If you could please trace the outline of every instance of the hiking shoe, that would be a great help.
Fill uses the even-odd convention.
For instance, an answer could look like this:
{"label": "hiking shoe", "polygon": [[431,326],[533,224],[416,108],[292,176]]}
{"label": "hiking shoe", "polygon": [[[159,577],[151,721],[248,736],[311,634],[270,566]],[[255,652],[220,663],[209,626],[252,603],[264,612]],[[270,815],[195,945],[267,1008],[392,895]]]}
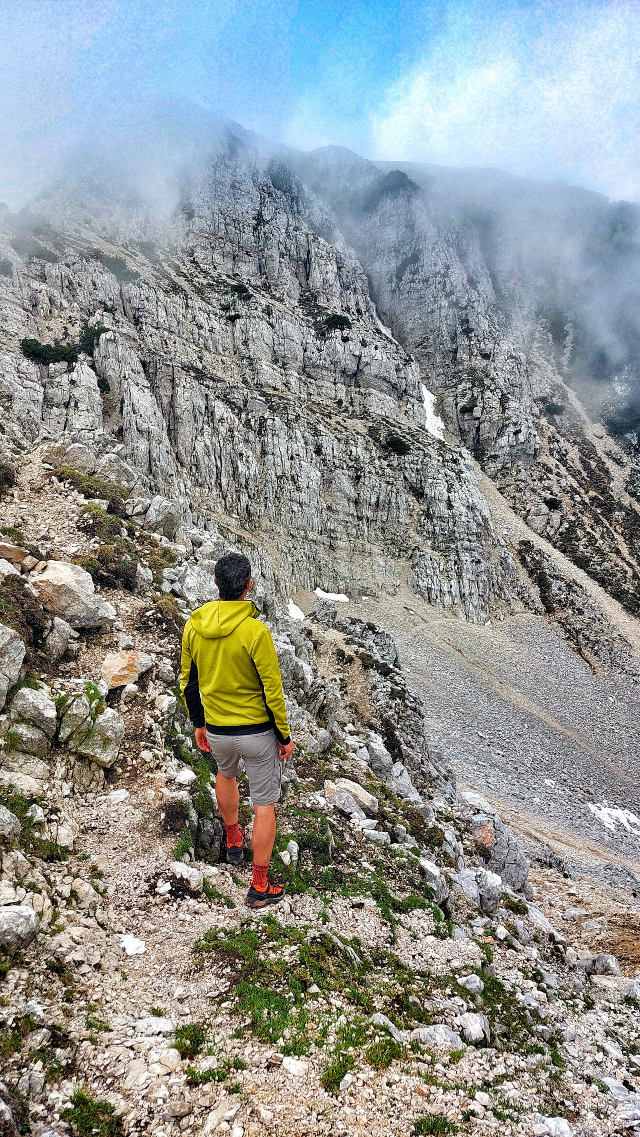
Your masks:
{"label": "hiking shoe", "polygon": [[285,890],[283,886],[272,882],[268,880],[267,887],[264,891],[260,891],[252,885],[249,890],[245,901],[247,908],[255,910],[279,903],[285,896]]}
{"label": "hiking shoe", "polygon": [[236,844],[229,845],[228,840],[226,844],[226,862],[232,865],[239,866],[243,864],[244,860],[244,830],[241,828],[241,841]]}

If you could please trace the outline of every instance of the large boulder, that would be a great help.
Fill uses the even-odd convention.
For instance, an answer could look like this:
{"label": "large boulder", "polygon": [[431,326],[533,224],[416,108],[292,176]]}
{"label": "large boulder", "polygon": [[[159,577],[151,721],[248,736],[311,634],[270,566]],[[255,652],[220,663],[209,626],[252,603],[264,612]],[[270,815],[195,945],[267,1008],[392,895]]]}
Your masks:
{"label": "large boulder", "polygon": [[33,575],[30,579],[44,608],[48,611],[62,618],[75,629],[80,628],[98,627],[107,628],[113,625],[116,619],[116,609],[96,593],[93,581],[89,573],[77,565],[60,561],[48,561],[42,572]]}
{"label": "large boulder", "polygon": [[21,751],[39,758],[43,757],[48,751],[50,744],[48,737],[42,730],[30,724],[21,722],[12,724],[10,731],[10,740],[13,747]]}
{"label": "large boulder", "polygon": [[144,528],[156,533],[162,534],[171,541],[174,537],[181,520],[181,509],[178,503],[157,495],[152,499],[144,518]]}
{"label": "large boulder", "polygon": [[393,791],[397,796],[410,803],[417,806],[423,805],[423,801],[422,797],[414,785],[406,768],[402,762],[395,762],[392,767],[389,775],[386,779],[386,783]]}
{"label": "large boulder", "polygon": [[498,874],[507,885],[516,890],[522,889],[528,877],[529,864],[514,839],[505,828],[498,814],[484,798],[474,793],[464,792],[458,795],[471,812],[470,826],[477,845],[490,870]]}
{"label": "large boulder", "polygon": [[43,732],[50,739],[55,733],[57,722],[56,704],[44,688],[33,689],[28,687],[23,687],[18,690],[10,705],[10,716],[13,721],[20,720],[26,720]]}
{"label": "large boulder", "polygon": [[0,910],[0,944],[7,948],[9,952],[21,951],[28,946],[36,936],[41,921],[33,908],[25,906],[2,906]]}
{"label": "large boulder", "polygon": [[70,445],[64,454],[63,460],[63,464],[85,475],[91,475],[96,471],[97,460],[95,454],[86,446],[80,443],[75,443]]}
{"label": "large boulder", "polygon": [[12,628],[0,623],[0,710],[5,704],[7,692],[18,680],[26,649],[25,644],[17,633]]}
{"label": "large boulder", "polygon": [[112,452],[108,452],[101,460],[97,468],[97,473],[99,476],[112,481],[124,487],[127,491],[131,491],[139,480],[139,475],[119,454]]}
{"label": "large boulder", "polygon": [[373,817],[377,815],[378,811],[378,799],[357,783],[349,779],[343,778],[338,778],[335,783],[336,789],[345,791],[354,798],[367,817]]}

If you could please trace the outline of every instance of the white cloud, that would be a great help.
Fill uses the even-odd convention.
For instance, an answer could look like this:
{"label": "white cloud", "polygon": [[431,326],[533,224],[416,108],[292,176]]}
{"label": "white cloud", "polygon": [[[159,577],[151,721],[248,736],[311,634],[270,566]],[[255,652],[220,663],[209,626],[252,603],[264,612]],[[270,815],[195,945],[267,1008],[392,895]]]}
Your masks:
{"label": "white cloud", "polygon": [[536,26],[519,24],[516,16],[508,26],[494,20],[481,26],[462,8],[452,12],[443,33],[425,59],[387,93],[384,107],[374,122],[375,147],[379,157],[432,162],[436,164],[498,166],[528,178],[577,182],[615,197],[640,198],[640,4],[633,0],[603,7],[569,5],[564,14]]}

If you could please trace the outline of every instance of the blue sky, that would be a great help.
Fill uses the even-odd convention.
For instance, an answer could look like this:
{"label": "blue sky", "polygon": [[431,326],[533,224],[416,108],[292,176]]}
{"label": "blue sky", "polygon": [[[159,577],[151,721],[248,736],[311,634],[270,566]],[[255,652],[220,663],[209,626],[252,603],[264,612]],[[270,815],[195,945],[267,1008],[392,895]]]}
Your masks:
{"label": "blue sky", "polygon": [[186,101],[276,139],[308,149],[333,142],[372,157],[465,165],[498,166],[514,174],[538,180],[576,183],[614,196],[640,200],[640,0],[515,0],[428,0],[58,0],[0,4],[0,37],[7,66],[0,73],[0,197],[18,205],[82,138],[109,144],[112,134],[176,101]]}

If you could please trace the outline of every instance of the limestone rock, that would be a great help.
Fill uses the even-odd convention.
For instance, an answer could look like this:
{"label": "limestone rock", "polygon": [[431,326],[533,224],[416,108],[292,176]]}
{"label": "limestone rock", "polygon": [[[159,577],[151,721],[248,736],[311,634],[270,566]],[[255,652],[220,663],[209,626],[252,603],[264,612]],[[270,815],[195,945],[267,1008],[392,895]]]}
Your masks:
{"label": "limestone rock", "polygon": [[184,880],[188,888],[195,893],[201,893],[203,886],[203,874],[198,870],[182,862],[175,861],[170,866],[170,871],[174,877]]}
{"label": "limestone rock", "polygon": [[449,894],[449,888],[441,872],[435,863],[426,858],[422,857],[419,861],[420,866],[425,876],[426,882],[433,891],[433,898],[437,904],[446,899]]}
{"label": "limestone rock", "polygon": [[[10,749],[3,754],[3,762],[4,770],[12,776],[22,777],[27,776],[41,783],[47,782],[49,776],[49,766],[38,757],[31,753]],[[36,728],[27,728],[31,731]]]}
{"label": "limestone rock", "polygon": [[38,728],[50,739],[54,736],[57,724],[57,715],[56,706],[53,700],[44,689],[34,689],[27,687],[22,687],[17,692],[10,705],[10,716],[14,721],[19,718],[24,719]]}
{"label": "limestone rock", "polygon": [[83,692],[71,698],[71,701],[62,707],[62,719],[59,731],[59,742],[73,749],[74,743],[79,741],[88,731],[91,725],[91,705],[87,694]]}
{"label": "limestone rock", "polygon": [[118,453],[110,452],[101,459],[97,467],[97,475],[123,486],[129,493],[139,481],[139,475]]}
{"label": "limestone rock", "polygon": [[19,546],[0,540],[0,560],[6,561],[15,566],[19,566],[28,554],[27,550]]}
{"label": "limestone rock", "polygon": [[25,644],[14,629],[0,623],[0,710],[5,704],[7,692],[18,680],[26,649]]}
{"label": "limestone rock", "polygon": [[421,795],[415,787],[407,770],[403,763],[395,762],[392,767],[389,775],[386,780],[386,783],[398,796],[414,805],[422,805],[423,803]]}
{"label": "limestone rock", "polygon": [[378,845],[387,845],[391,844],[391,838],[388,832],[372,829],[363,829],[363,835],[370,841]]}
{"label": "limestone rock", "polygon": [[40,600],[46,610],[62,618],[74,628],[109,627],[115,622],[116,612],[112,605],[97,595],[91,575],[78,565],[60,561],[49,561],[41,573],[32,575],[31,582],[38,594]]}
{"label": "limestone rock", "polygon": [[106,708],[97,717],[88,732],[76,743],[73,735],[72,743],[68,744],[73,750],[104,768],[109,768],[114,765],[118,757],[120,745],[124,736],[125,726],[122,716],[113,708]]}
{"label": "limestone rock", "polygon": [[411,1038],[424,1046],[447,1050],[456,1050],[465,1049],[461,1036],[450,1028],[443,1024],[433,1024],[435,1025],[418,1028],[411,1032]]}
{"label": "limestone rock", "polygon": [[135,1025],[136,1032],[144,1036],[165,1035],[171,1034],[175,1029],[175,1025],[174,1021],[166,1017],[146,1016],[137,1021]]}
{"label": "limestone rock", "polygon": [[9,810],[4,805],[0,805],[0,837],[11,839],[18,837],[21,830],[21,825],[19,819]]}
{"label": "limestone rock", "polygon": [[371,768],[376,775],[385,779],[390,775],[394,762],[389,752],[386,748],[381,737],[373,732],[371,732],[367,746],[367,750],[369,755]]}
{"label": "limestone rock", "polygon": [[345,778],[337,778],[335,784],[336,790],[345,792],[350,795],[357,803],[366,816],[373,817],[377,815],[378,811],[378,799],[357,783]]}
{"label": "limestone rock", "polygon": [[52,627],[45,639],[48,659],[53,663],[57,662],[64,654],[70,644],[78,635],[67,621],[62,619],[58,616],[54,616],[52,622]]}
{"label": "limestone rock", "polygon": [[327,801],[342,812],[350,816],[364,817],[365,815],[363,810],[352,794],[343,789],[339,789],[337,784],[328,779],[324,783],[324,794]]}
{"label": "limestone rock", "polygon": [[95,455],[89,447],[79,443],[74,443],[68,447],[63,456],[62,464],[71,468],[85,475],[91,475],[96,471],[97,460]]}
{"label": "limestone rock", "polygon": [[459,1022],[463,1035],[467,1042],[474,1044],[481,1043],[489,1040],[489,1025],[487,1017],[482,1014],[468,1012],[460,1016]]}
{"label": "limestone rock", "polygon": [[23,906],[5,906],[0,909],[0,943],[11,952],[22,950],[28,946],[36,936],[40,923],[39,917],[31,907]]}
{"label": "limestone rock", "polygon": [[13,744],[18,747],[20,750],[37,757],[43,757],[48,751],[50,744],[50,740],[44,732],[36,727],[25,723],[13,723],[10,731]]}
{"label": "limestone rock", "polygon": [[152,667],[154,662],[154,657],[144,652],[133,650],[113,653],[106,656],[102,664],[101,675],[109,689],[122,686],[131,683],[135,683],[138,678]]}
{"label": "limestone rock", "polygon": [[509,834],[495,810],[484,798],[472,793],[460,793],[459,798],[472,810],[471,827],[474,839],[482,849],[489,869],[499,874],[505,884],[517,890],[522,889],[527,880],[529,864],[519,848],[514,838]]}
{"label": "limestone rock", "polygon": [[502,892],[502,882],[500,877],[496,874],[480,869],[463,868],[456,873],[451,873],[451,878],[458,886],[460,890],[471,902],[475,904],[487,915],[493,915],[499,905]]}
{"label": "limestone rock", "polygon": [[159,533],[171,540],[173,539],[181,520],[181,510],[178,504],[161,496],[157,496],[152,499],[144,517],[144,527],[155,533]]}

